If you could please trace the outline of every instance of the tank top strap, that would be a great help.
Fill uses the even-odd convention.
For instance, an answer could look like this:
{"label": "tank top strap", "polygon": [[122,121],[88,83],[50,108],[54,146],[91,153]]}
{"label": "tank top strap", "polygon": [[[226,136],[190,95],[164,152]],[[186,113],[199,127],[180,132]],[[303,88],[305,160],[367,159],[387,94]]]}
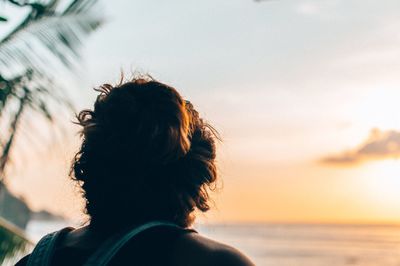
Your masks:
{"label": "tank top strap", "polygon": [[120,233],[115,235],[102,244],[93,254],[83,266],[104,266],[108,264],[111,260],[124,245],[129,241],[139,234],[151,228],[163,226],[168,227],[181,229],[186,230],[179,226],[173,223],[164,221],[152,221],[134,228],[127,232]]}
{"label": "tank top strap", "polygon": [[27,266],[49,266],[55,250],[57,243],[62,236],[71,231],[75,229],[71,227],[67,227],[63,229],[46,235],[38,242],[38,243],[29,257],[27,264]]}

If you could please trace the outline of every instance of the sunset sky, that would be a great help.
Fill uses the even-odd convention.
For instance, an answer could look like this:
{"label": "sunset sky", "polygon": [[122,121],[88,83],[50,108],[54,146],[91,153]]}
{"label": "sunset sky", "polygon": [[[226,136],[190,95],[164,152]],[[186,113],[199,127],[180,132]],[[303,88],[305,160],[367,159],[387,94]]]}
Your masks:
{"label": "sunset sky", "polygon": [[[220,131],[223,141],[219,146],[220,175],[224,186],[215,196],[216,209],[202,220],[213,222],[329,222],[400,223],[400,146],[400,0],[318,0],[314,1],[282,0],[259,2],[248,0],[180,0],[160,1],[152,0],[130,1],[101,1],[102,10],[108,20],[107,24],[90,38],[82,51],[83,65],[74,81],[69,77],[60,76],[60,80],[70,92],[78,108],[90,107],[96,94],[90,89],[104,82],[116,82],[121,68],[128,72],[135,70],[150,74],[158,79],[175,87],[200,110],[201,114]],[[78,144],[77,128],[69,125],[72,115],[64,120],[66,132],[62,140],[53,136],[44,146],[34,147],[23,155],[24,164],[16,163],[9,180],[10,187],[18,194],[24,196],[35,209],[45,208],[76,218],[80,209],[79,199],[73,195],[73,188],[67,180],[68,165]],[[20,139],[17,151],[29,142]]]}

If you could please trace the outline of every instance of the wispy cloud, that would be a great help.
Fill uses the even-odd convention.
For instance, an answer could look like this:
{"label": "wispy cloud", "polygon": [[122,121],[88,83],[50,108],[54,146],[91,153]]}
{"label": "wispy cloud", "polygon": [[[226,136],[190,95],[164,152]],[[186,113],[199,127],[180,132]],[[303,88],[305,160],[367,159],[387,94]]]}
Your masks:
{"label": "wispy cloud", "polygon": [[307,15],[311,15],[319,13],[321,9],[320,5],[319,5],[315,3],[307,2],[299,4],[296,8],[296,11],[301,14]]}
{"label": "wispy cloud", "polygon": [[322,1],[320,0],[318,1],[306,1],[298,3],[295,7],[295,10],[298,14],[311,16],[314,15],[318,15],[326,11],[330,10],[334,7],[339,3],[339,0]]}
{"label": "wispy cloud", "polygon": [[369,160],[380,160],[390,158],[396,158],[400,156],[400,131],[390,130],[386,131],[382,131],[378,129],[373,129],[370,133],[369,138],[356,148],[342,152],[337,155],[333,155],[322,158],[320,161],[325,164],[338,165],[350,165]]}

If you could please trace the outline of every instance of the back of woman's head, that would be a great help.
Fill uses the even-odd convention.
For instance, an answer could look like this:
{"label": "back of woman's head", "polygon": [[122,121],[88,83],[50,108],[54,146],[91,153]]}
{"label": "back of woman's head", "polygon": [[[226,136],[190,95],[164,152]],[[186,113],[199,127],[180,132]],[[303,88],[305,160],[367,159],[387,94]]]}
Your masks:
{"label": "back of woman's head", "polygon": [[215,142],[216,134],[212,127],[203,121],[191,103],[184,100],[174,88],[150,79],[139,78],[116,86],[106,84],[97,89],[100,93],[92,110],[83,110],[78,115],[78,124],[82,126],[83,142],[73,161],[72,172],[82,189],[86,202],[86,211],[90,217],[92,226],[100,228],[130,226],[153,220],[164,220],[174,222],[182,226],[188,226],[192,222],[195,209],[205,212],[209,209],[209,199],[208,190],[214,186],[217,176],[215,161],[216,153]]}

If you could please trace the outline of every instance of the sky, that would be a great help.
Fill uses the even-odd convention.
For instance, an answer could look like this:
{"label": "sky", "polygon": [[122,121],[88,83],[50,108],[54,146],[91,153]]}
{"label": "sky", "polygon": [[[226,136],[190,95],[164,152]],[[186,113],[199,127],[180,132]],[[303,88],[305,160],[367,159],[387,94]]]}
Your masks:
{"label": "sky", "polygon": [[[400,2],[396,0],[320,0],[316,1],[284,0],[257,2],[249,0],[178,0],[162,1],[148,0],[128,1],[101,1],[101,10],[107,18],[107,23],[85,43],[82,53],[82,66],[74,78],[61,76],[60,80],[67,85],[78,109],[90,107],[95,97],[92,88],[106,82],[113,82],[118,79],[120,70],[149,73],[154,77],[177,88],[222,135],[223,142],[219,144],[218,160],[222,188],[214,195],[215,207],[212,213],[198,217],[205,222],[231,222],[396,223],[400,221],[400,122],[399,108],[400,92],[400,18],[398,14]],[[25,152],[24,167],[11,167],[12,178],[8,181],[12,190],[25,198],[34,209],[45,208],[70,217],[79,217],[82,203],[67,176],[69,164],[79,142],[75,127],[71,126],[72,114],[65,122],[65,130],[61,139],[53,136],[31,152]],[[17,147],[29,145],[28,141],[21,140]]]}

